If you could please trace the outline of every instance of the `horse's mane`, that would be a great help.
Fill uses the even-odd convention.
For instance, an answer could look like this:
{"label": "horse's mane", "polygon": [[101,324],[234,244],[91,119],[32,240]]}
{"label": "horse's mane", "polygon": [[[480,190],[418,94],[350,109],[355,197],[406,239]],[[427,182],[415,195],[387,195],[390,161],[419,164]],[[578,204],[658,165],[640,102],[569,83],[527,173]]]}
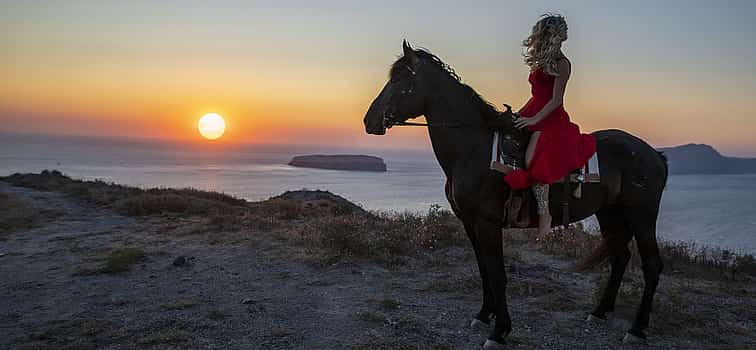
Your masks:
{"label": "horse's mane", "polygon": [[[437,56],[424,49],[414,49],[415,54],[421,59],[438,67],[441,71],[446,73],[454,81],[468,94],[476,105],[479,111],[485,119],[498,118],[500,113],[492,104],[487,101],[468,85],[462,82],[460,77],[451,66],[445,63]],[[389,74],[389,78],[393,79],[405,72],[410,63],[409,58],[402,56],[395,61],[392,65]]]}

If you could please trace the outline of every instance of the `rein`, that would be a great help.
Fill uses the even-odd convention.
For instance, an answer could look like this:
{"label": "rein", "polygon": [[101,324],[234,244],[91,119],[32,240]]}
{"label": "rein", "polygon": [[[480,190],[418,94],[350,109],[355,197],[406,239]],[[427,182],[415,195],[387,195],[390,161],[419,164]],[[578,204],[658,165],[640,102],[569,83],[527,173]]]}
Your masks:
{"label": "rein", "polygon": [[[451,123],[447,122],[433,123],[422,123],[402,121],[395,121],[391,119],[388,115],[384,115],[384,126],[388,129],[394,126],[425,126],[429,127],[450,128],[459,128],[468,127],[479,126],[482,124],[476,123]],[[511,113],[512,110],[510,105],[504,104],[507,110],[502,113]]]}
{"label": "rein", "polygon": [[430,127],[453,128],[457,128],[477,126],[480,124],[474,123],[448,123],[446,122],[429,124],[431,123],[423,123],[400,121],[394,121],[389,124],[385,124],[388,129],[394,126],[425,126]]}

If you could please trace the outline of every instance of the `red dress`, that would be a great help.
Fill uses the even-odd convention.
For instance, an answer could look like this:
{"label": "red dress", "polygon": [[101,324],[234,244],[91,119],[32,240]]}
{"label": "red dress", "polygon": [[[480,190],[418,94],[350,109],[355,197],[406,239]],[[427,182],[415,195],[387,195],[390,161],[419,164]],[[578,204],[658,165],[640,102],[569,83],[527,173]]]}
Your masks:
{"label": "red dress", "polygon": [[[553,112],[534,125],[527,127],[531,131],[541,131],[529,169],[517,169],[505,175],[505,181],[514,189],[524,189],[536,183],[551,184],[558,181],[571,172],[583,166],[596,150],[596,142],[594,136],[587,134],[581,134],[578,126],[571,122],[568,114],[561,104]],[[552,99],[555,77],[544,72],[540,68],[530,72],[529,79],[532,96],[521,113],[521,117],[533,117]]]}

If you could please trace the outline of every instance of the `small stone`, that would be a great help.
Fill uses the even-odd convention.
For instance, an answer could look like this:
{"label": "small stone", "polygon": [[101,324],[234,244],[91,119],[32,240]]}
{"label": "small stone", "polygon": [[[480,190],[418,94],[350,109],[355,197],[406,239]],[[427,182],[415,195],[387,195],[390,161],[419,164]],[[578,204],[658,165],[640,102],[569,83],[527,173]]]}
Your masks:
{"label": "small stone", "polygon": [[180,267],[185,267],[190,265],[186,257],[182,256],[178,256],[173,262],[173,266]]}

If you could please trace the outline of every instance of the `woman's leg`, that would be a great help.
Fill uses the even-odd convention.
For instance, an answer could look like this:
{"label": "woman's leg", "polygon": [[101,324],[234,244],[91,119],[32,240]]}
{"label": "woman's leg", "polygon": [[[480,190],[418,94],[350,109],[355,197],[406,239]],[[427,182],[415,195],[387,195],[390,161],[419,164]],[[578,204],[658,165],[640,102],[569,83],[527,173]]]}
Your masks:
{"label": "woman's leg", "polygon": [[541,131],[535,131],[532,135],[526,149],[525,158],[525,165],[528,170],[530,168],[530,164],[533,158],[535,152],[536,146],[541,134]]}
{"label": "woman's leg", "polygon": [[[527,146],[525,156],[525,169],[528,169],[532,160],[537,142],[541,133],[540,131],[535,131],[531,136],[530,140]],[[507,164],[503,164],[502,168],[499,170],[505,174],[507,174],[517,169]]]}
{"label": "woman's leg", "polygon": [[[539,221],[537,237],[538,240],[544,239],[548,234],[551,228],[551,222],[552,218],[549,212],[548,200],[549,198],[549,184],[544,184],[536,183],[533,187],[534,194],[537,202]],[[541,135],[541,131],[536,131],[532,135],[526,151],[525,157],[526,167],[529,168],[533,158],[538,140]]]}
{"label": "woman's leg", "polygon": [[538,240],[542,240],[546,238],[550,231],[551,227],[552,218],[549,211],[549,185],[538,183],[533,186],[533,191],[536,199],[539,219],[538,230],[536,238]]}

